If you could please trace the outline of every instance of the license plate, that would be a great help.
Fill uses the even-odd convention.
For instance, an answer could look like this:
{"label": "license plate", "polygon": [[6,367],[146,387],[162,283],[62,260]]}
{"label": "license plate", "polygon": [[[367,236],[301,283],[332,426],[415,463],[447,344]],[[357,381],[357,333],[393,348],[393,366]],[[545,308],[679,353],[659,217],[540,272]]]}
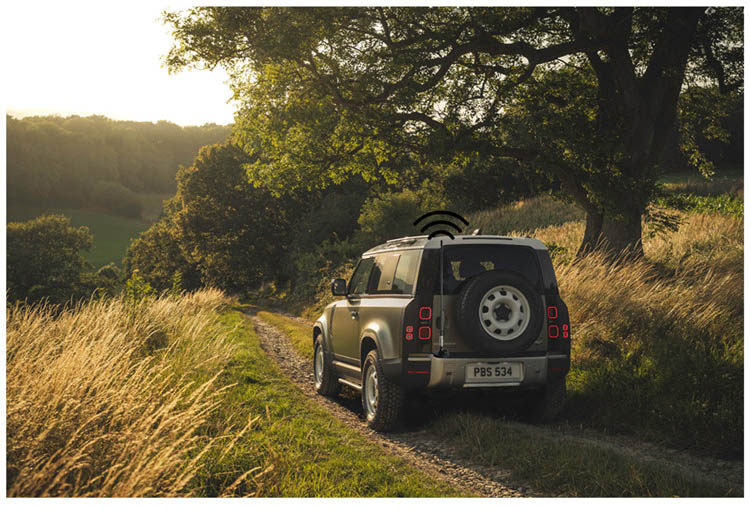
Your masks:
{"label": "license plate", "polygon": [[471,363],[466,365],[465,379],[467,383],[486,382],[503,382],[522,381],[523,377],[523,364],[519,362],[502,362],[500,363]]}

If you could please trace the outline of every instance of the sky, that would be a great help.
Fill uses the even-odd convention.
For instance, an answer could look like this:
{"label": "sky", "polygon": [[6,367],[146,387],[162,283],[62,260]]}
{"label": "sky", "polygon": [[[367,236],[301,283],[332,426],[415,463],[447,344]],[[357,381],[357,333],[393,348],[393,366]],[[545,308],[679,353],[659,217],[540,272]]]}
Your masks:
{"label": "sky", "polygon": [[162,65],[162,58],[169,50],[172,41],[168,27],[160,22],[161,11],[186,8],[185,2],[137,2],[132,0],[128,2],[6,2],[2,9],[4,46],[3,87],[6,112],[13,116],[56,114],[66,116],[71,114],[86,115],[97,114],[120,120],[154,121],[165,120],[181,125],[200,125],[207,123],[227,124],[233,121],[233,105],[227,102],[231,95],[224,70],[204,71],[185,71],[171,76]]}

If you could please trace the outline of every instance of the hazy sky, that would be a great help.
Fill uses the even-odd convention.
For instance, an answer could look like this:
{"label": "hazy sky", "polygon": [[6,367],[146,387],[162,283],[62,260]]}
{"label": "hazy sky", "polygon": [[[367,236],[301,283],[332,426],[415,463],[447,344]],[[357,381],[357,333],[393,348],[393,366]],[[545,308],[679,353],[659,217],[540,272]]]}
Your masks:
{"label": "hazy sky", "polygon": [[2,10],[5,63],[3,81],[6,112],[15,116],[55,113],[63,115],[76,114],[84,115],[99,114],[116,119],[147,121],[168,120],[181,125],[198,125],[209,122],[224,124],[232,122],[233,106],[227,102],[231,95],[224,71],[186,71],[171,76],[161,65],[162,56],[168,52],[171,42],[168,28],[159,21],[162,10],[186,7],[184,2],[37,2],[5,2]]}

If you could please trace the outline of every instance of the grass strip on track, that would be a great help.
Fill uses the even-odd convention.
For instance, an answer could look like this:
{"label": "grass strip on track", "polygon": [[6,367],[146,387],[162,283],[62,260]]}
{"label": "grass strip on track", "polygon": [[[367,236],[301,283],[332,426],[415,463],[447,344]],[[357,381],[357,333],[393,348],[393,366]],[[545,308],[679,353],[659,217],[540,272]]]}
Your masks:
{"label": "grass strip on track", "polygon": [[[573,439],[561,439],[551,436],[544,436],[544,428],[535,429],[496,418],[462,412],[446,414],[429,424],[428,429],[479,464],[510,470],[515,477],[543,492],[569,496],[601,497],[618,496],[693,496],[741,496],[730,487],[694,479],[675,471],[668,464],[651,462],[624,455],[604,446],[585,444]],[[280,329],[290,337],[294,346],[301,355],[312,357],[311,328],[297,321],[279,314],[263,311],[258,316]]]}
{"label": "grass strip on track", "polygon": [[258,313],[259,318],[269,323],[275,327],[283,331],[291,341],[295,349],[305,358],[312,359],[313,355],[312,328],[298,321],[277,313],[262,311]]}
{"label": "grass strip on track", "polygon": [[234,384],[226,393],[223,403],[211,417],[214,422],[230,421],[237,426],[245,426],[253,417],[260,416],[230,452],[220,458],[218,453],[205,459],[205,471],[199,478],[199,492],[206,496],[212,496],[223,491],[234,473],[257,468],[257,472],[265,472],[252,487],[258,496],[313,497],[402,497],[471,496],[424,474],[400,458],[384,453],[383,449],[337,420],[304,396],[267,356],[260,347],[258,337],[249,319],[238,311],[230,311],[221,315],[221,328],[230,332],[229,337],[236,346],[236,353],[220,379],[223,384]]}

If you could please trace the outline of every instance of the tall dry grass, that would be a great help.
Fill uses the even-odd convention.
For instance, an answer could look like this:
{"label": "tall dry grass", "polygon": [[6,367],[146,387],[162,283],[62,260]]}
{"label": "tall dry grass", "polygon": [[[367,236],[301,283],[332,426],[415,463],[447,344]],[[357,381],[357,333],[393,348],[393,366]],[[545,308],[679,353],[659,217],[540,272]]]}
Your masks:
{"label": "tall dry grass", "polygon": [[[615,263],[596,253],[579,260],[574,257],[584,232],[583,221],[574,217],[567,206],[547,197],[472,219],[490,221],[484,232],[536,237],[551,247],[561,294],[571,311],[573,369],[568,379],[572,394],[567,415],[607,429],[630,432],[674,445],[731,457],[741,455],[743,440],[743,392],[744,346],[743,327],[744,316],[743,275],[744,246],[743,219],[724,214],[680,213],[682,223],[676,232],[644,238],[645,259]],[[547,217],[550,222],[540,227]]]}
{"label": "tall dry grass", "polygon": [[470,224],[469,229],[481,228],[484,234],[493,235],[506,235],[512,232],[531,232],[539,228],[562,225],[574,221],[583,220],[584,216],[582,210],[571,204],[560,201],[549,196],[541,196],[515,202],[499,208],[480,211],[469,215],[468,219]]}
{"label": "tall dry grass", "polygon": [[219,403],[224,390],[217,381],[222,368],[230,359],[234,348],[215,329],[217,311],[230,302],[220,290],[205,290],[177,297],[166,297],[134,303],[121,298],[87,302],[62,311],[44,306],[10,308],[7,324],[7,496],[105,496],[116,497],[196,495],[191,484],[207,451],[216,454],[216,442],[237,431],[221,427],[209,436],[204,431],[208,416]]}
{"label": "tall dry grass", "polygon": [[[732,457],[741,455],[743,440],[743,395],[744,343],[743,330],[744,312],[743,279],[744,244],[743,219],[728,214],[667,211],[679,214],[682,222],[677,231],[664,235],[644,236],[645,259],[615,263],[596,253],[579,260],[575,255],[584,233],[583,213],[550,197],[542,197],[470,216],[471,226],[482,226],[485,233],[535,237],[543,241],[552,251],[561,294],[570,308],[573,334],[573,369],[568,379],[572,392],[567,416],[608,429],[630,432],[674,445]],[[721,180],[711,183],[681,183],[668,186],[671,191],[698,193],[705,196],[727,195],[742,200],[742,181]]]}

